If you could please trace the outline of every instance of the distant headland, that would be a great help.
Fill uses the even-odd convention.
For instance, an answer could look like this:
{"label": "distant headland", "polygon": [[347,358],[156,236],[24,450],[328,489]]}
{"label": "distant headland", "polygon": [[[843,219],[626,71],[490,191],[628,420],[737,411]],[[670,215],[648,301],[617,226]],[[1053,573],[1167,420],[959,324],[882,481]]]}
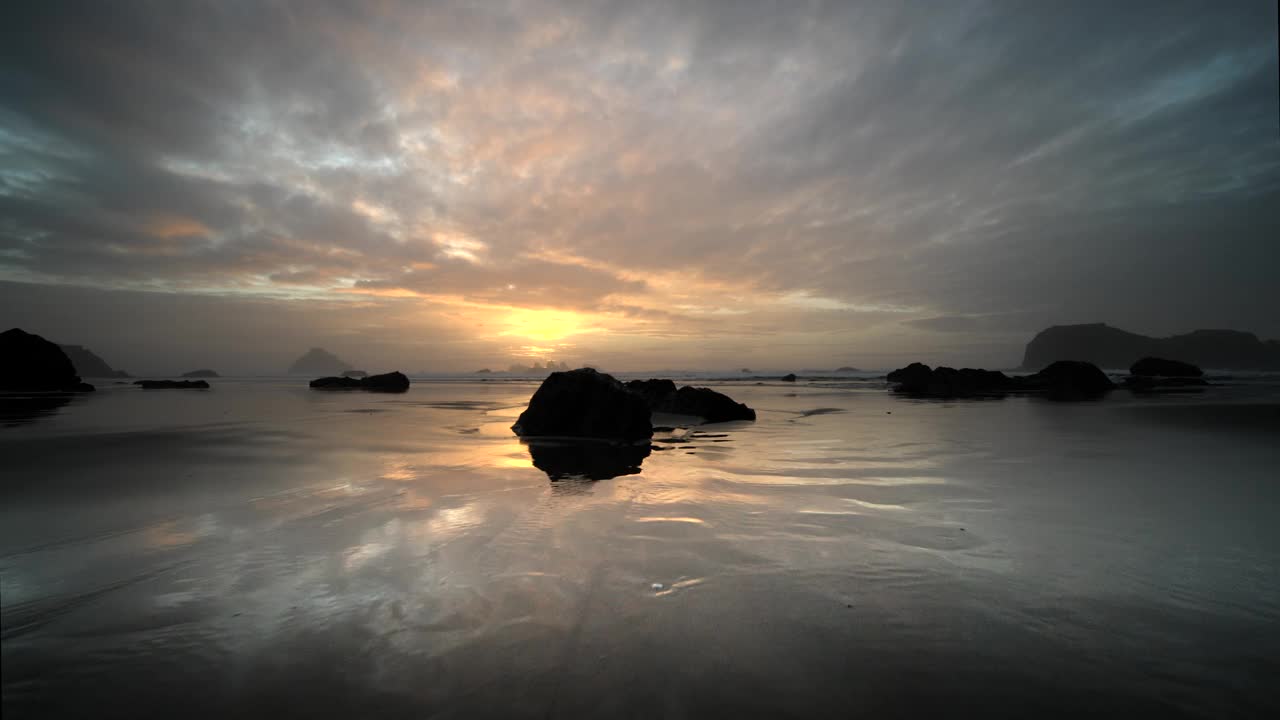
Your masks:
{"label": "distant headland", "polygon": [[1263,341],[1252,333],[1233,330],[1208,329],[1162,338],[1154,338],[1129,332],[1100,323],[1052,326],[1038,333],[1027,345],[1021,367],[1027,370],[1038,370],[1057,360],[1076,360],[1088,362],[1104,368],[1127,368],[1143,357],[1153,356],[1190,363],[1204,368],[1230,370],[1280,370],[1280,340]]}

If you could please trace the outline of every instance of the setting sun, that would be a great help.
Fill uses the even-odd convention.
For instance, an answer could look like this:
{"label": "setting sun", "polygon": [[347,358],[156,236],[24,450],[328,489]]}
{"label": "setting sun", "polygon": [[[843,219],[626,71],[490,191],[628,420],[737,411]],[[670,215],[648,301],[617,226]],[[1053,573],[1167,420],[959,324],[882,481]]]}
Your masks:
{"label": "setting sun", "polygon": [[601,330],[588,324],[580,313],[560,310],[512,308],[503,319],[504,331],[499,335],[520,338],[541,342],[554,342],[571,336]]}

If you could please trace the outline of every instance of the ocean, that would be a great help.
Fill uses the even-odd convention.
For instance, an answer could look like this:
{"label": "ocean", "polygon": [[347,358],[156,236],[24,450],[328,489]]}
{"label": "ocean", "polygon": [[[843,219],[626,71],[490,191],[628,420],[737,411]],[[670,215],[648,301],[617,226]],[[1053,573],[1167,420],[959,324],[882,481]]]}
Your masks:
{"label": "ocean", "polygon": [[898,397],[871,375],[795,382],[715,378],[708,384],[757,409],[758,420],[664,431],[630,474],[599,480],[547,475],[509,428],[538,384],[533,380],[417,379],[405,394],[312,391],[299,379],[214,379],[210,391],[149,391],[105,381],[94,394],[59,400],[0,400],[0,614],[4,718],[47,717],[769,717],[1070,716],[1152,712],[1164,717],[1262,717],[1280,714],[1280,384],[1270,376],[1221,378],[1205,392],[1139,396],[1120,389],[1103,400],[1067,403],[1031,397],[946,402]]}

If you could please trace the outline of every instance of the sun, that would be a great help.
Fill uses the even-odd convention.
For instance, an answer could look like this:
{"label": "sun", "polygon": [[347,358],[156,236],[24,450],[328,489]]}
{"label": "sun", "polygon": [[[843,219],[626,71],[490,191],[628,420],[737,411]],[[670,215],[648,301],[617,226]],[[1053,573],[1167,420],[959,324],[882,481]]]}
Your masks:
{"label": "sun", "polygon": [[506,313],[502,321],[506,328],[501,334],[503,336],[516,337],[538,342],[554,342],[572,336],[594,331],[599,328],[592,327],[582,315],[573,311],[515,308]]}

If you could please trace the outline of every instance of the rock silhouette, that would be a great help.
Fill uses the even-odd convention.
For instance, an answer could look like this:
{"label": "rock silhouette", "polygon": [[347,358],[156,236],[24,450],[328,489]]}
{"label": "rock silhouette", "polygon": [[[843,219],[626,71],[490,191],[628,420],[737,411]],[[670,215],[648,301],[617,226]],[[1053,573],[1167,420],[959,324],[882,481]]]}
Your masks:
{"label": "rock silhouette", "polygon": [[863,372],[859,369],[854,367],[848,366],[843,366],[834,370],[834,372],[839,373],[850,373]]}
{"label": "rock silhouette", "polygon": [[1067,359],[1086,361],[1105,368],[1127,368],[1143,357],[1166,358],[1210,368],[1247,370],[1280,369],[1280,344],[1275,341],[1263,342],[1252,333],[1230,330],[1197,330],[1190,333],[1162,338],[1149,337],[1114,328],[1101,323],[1049,327],[1039,333],[1027,344],[1022,365],[1024,369],[1042,367],[1054,360]]}
{"label": "rock silhouette", "polygon": [[623,384],[611,376],[588,368],[569,371],[555,372],[546,378],[531,398],[528,406],[511,429],[520,436],[547,436],[634,439],[650,438],[653,434],[649,404],[638,394],[628,391]]}
{"label": "rock silhouette", "polygon": [[327,375],[337,375],[353,368],[331,353],[321,348],[312,348],[292,364],[288,371],[289,374]]}
{"label": "rock silhouette", "polygon": [[1174,360],[1152,357],[1144,357],[1130,367],[1130,374],[1137,376],[1187,377],[1198,378],[1203,376],[1203,371],[1195,365]]}
{"label": "rock silhouette", "polygon": [[80,380],[71,361],[62,348],[38,335],[27,333],[17,327],[0,334],[0,390],[83,392],[93,391],[95,387]]}
{"label": "rock silhouette", "polygon": [[203,380],[186,380],[182,381],[168,380],[139,380],[132,383],[139,386],[143,389],[210,389],[209,383]]}
{"label": "rock silhouette", "polygon": [[709,423],[756,419],[755,411],[744,404],[736,402],[726,395],[710,389],[685,386],[678,389],[671,379],[650,379],[646,380],[634,380],[627,383],[627,389],[643,397],[653,412],[700,416]]}
{"label": "rock silhouette", "polygon": [[914,363],[887,374],[888,381],[895,385],[895,391],[910,395],[945,398],[962,397],[997,396],[1015,393],[1035,393],[1061,399],[1073,399],[1097,396],[1114,388],[1114,383],[1095,365],[1078,361],[1057,361],[1035,374],[1018,377],[1010,377],[999,371],[968,368],[956,369],[948,367],[931,368],[923,363]]}
{"label": "rock silhouette", "polygon": [[111,367],[101,358],[84,346],[76,345],[58,345],[67,355],[75,369],[76,374],[89,378],[130,378],[129,374],[121,370],[116,370]]}
{"label": "rock silhouette", "polygon": [[794,374],[788,374],[779,379],[785,382],[794,382],[797,380],[797,376]]}
{"label": "rock silhouette", "polygon": [[407,376],[399,372],[384,373],[360,378],[331,376],[312,380],[309,385],[312,389],[325,390],[363,390],[377,392],[406,392],[410,386],[410,382]]}
{"label": "rock silhouette", "polygon": [[368,377],[368,373],[364,371],[360,370],[356,370],[348,370],[341,373],[341,377],[353,378],[358,379]]}

